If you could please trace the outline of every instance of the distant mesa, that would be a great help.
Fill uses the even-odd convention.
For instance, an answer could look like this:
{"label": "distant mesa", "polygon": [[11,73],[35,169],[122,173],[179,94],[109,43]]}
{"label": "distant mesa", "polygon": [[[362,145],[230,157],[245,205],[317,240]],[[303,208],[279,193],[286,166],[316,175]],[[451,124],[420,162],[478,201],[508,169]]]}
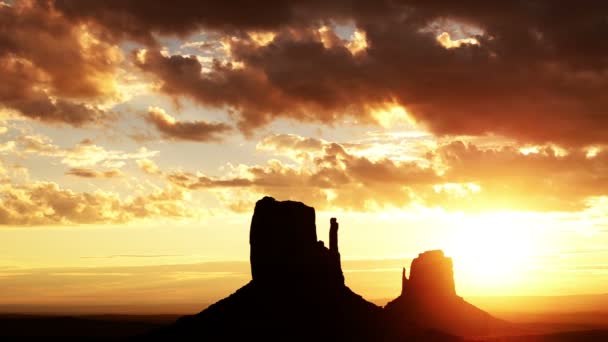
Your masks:
{"label": "distant mesa", "polygon": [[453,266],[452,259],[445,256],[442,250],[434,250],[421,253],[412,261],[410,269],[410,279],[406,275],[406,269],[403,267],[402,280],[402,290],[400,296],[385,306],[385,312],[390,323],[395,326],[408,325],[410,329],[432,329],[460,336],[483,336],[494,335],[505,331],[511,326],[506,322],[495,318],[486,312],[472,305],[456,294],[453,273]]}
{"label": "distant mesa", "polygon": [[410,276],[407,280],[404,268],[402,294],[383,309],[365,300],[345,286],[341,265],[338,238],[339,224],[335,218],[330,219],[329,248],[317,238],[314,208],[292,201],[278,201],[270,197],[265,197],[256,203],[250,229],[250,256],[252,280],[234,293],[195,315],[182,317],[173,325],[146,336],[143,340],[162,340],[247,341],[251,340],[282,341],[447,341],[458,340],[453,335],[475,335],[488,333],[492,327],[500,322],[456,295],[451,260],[440,251],[429,251],[421,254],[412,262]]}

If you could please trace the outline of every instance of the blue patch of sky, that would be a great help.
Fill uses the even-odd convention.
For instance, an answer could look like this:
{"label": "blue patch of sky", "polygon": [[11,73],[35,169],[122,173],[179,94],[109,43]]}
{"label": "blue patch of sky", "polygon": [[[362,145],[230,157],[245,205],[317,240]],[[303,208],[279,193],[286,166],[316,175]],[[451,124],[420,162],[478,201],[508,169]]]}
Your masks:
{"label": "blue patch of sky", "polygon": [[338,37],[345,40],[350,40],[350,39],[355,31],[356,30],[356,26],[352,23],[343,23],[339,24],[336,24],[332,25],[332,28]]}

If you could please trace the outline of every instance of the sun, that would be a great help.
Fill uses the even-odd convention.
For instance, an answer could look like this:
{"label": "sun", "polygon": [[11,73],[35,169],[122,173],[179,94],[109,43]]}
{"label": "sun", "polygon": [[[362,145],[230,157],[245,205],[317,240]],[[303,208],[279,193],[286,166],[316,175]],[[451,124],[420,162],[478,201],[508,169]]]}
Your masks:
{"label": "sun", "polygon": [[463,215],[452,229],[445,249],[447,254],[453,258],[455,271],[459,283],[469,288],[473,285],[478,292],[487,293],[512,291],[524,277],[524,273],[535,261],[534,256],[539,244],[533,225],[519,214],[508,212],[499,212],[470,215]]}

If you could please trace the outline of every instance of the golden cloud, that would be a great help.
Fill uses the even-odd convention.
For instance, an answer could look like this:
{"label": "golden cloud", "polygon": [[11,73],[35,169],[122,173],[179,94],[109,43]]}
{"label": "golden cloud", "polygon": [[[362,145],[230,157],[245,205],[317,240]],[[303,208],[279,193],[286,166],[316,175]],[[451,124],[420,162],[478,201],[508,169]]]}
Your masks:
{"label": "golden cloud", "polygon": [[69,175],[86,178],[112,178],[119,177],[123,176],[122,172],[117,169],[112,169],[104,171],[100,171],[92,169],[86,168],[72,168],[65,172]]}
{"label": "golden cloud", "polygon": [[109,168],[121,168],[129,160],[137,160],[149,158],[158,155],[159,151],[151,151],[144,147],[142,147],[135,152],[127,152],[119,150],[108,150],[101,146],[97,145],[89,139],[83,140],[71,148],[62,148],[54,144],[48,137],[41,135],[26,135],[18,138],[17,143],[20,148],[18,152],[40,156],[58,158],[62,158],[60,162],[73,168],[79,168],[90,167],[100,165]]}
{"label": "golden cloud", "polygon": [[171,187],[143,195],[122,199],[117,194],[100,190],[93,192],[77,192],[59,187],[57,183],[36,181],[25,184],[4,184],[0,185],[2,192],[0,196],[0,225],[22,226],[106,223],[123,223],[139,219],[158,217],[182,218],[195,216],[199,213],[186,205],[186,194],[182,189]]}
{"label": "golden cloud", "polygon": [[579,211],[589,206],[589,199],[608,195],[608,178],[604,176],[608,170],[608,151],[600,150],[591,158],[585,149],[569,149],[567,153],[553,147],[542,147],[538,153],[523,154],[518,146],[494,147],[480,147],[474,144],[455,141],[440,144],[437,148],[429,149],[413,160],[407,161],[376,156],[372,158],[358,150],[360,146],[353,147],[294,135],[271,135],[258,142],[258,148],[278,156],[288,155],[295,164],[289,164],[270,159],[265,165],[238,165],[230,168],[224,176],[216,177],[180,171],[168,172],[165,177],[174,185],[193,190],[207,190],[215,192],[226,205],[236,210],[249,207],[259,196],[268,195],[283,198],[303,200],[323,209],[346,209],[359,211],[380,210],[387,208],[405,208],[413,206],[438,207],[447,210],[482,211],[487,210],[564,211]]}

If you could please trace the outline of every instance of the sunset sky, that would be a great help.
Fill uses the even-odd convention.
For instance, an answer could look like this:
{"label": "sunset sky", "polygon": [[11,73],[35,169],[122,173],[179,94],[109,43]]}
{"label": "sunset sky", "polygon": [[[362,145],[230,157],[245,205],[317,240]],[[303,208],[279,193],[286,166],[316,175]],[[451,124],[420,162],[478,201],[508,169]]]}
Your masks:
{"label": "sunset sky", "polygon": [[201,1],[175,0],[155,4],[145,0],[99,1],[61,0],[0,2],[0,305],[154,305],[168,307],[212,302],[233,292],[250,279],[248,232],[253,206],[264,195],[301,201],[317,209],[317,235],[327,242],[330,216],[340,221],[340,248],[347,285],[368,299],[393,298],[399,293],[401,270],[422,250],[443,249],[454,261],[457,291],[461,296],[560,295],[607,292],[608,265],[608,2],[582,0],[557,3],[549,0],[496,2],[486,1]]}

